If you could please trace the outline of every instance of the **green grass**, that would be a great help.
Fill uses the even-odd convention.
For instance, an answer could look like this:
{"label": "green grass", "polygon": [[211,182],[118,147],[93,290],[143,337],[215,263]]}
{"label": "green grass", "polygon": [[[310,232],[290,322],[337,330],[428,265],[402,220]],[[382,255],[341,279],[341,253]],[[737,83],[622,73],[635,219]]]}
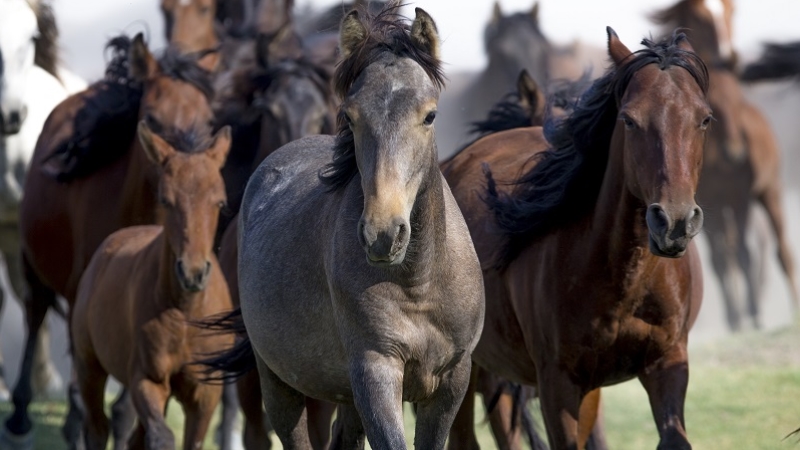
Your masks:
{"label": "green grass", "polygon": [[[800,326],[769,333],[753,333],[736,336],[691,350],[690,384],[686,404],[687,431],[695,449],[798,449],[798,438],[783,438],[800,425]],[[658,438],[646,394],[638,382],[632,381],[604,390],[604,407],[607,438],[611,449],[652,449],[657,446]],[[35,402],[31,409],[36,425],[36,450],[58,450],[66,448],[60,436],[60,428],[67,409],[62,402]],[[480,445],[485,449],[495,449],[494,441],[483,418],[482,403],[477,403],[476,428]],[[176,432],[176,442],[180,447],[182,423],[180,406],[173,403],[169,408],[168,422]],[[406,427],[409,447],[413,441],[414,415],[406,408]],[[11,409],[9,404],[0,403],[0,417],[6,417]],[[214,449],[209,432],[205,448]],[[532,403],[530,407],[538,418],[538,403]]]}

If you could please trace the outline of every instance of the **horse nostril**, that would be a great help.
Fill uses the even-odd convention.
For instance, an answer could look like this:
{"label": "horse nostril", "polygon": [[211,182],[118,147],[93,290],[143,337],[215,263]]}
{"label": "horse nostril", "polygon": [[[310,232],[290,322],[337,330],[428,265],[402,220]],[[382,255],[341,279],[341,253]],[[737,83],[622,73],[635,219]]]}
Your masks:
{"label": "horse nostril", "polygon": [[703,210],[699,207],[694,207],[691,211],[687,219],[687,234],[695,234],[699,232],[702,228],[704,219]]}
{"label": "horse nostril", "polygon": [[668,230],[670,225],[670,219],[663,207],[657,204],[654,204],[650,206],[649,205],[646,216],[646,222],[651,231],[660,234],[662,234]]}
{"label": "horse nostril", "polygon": [[407,232],[407,228],[405,224],[401,223],[398,227],[398,228],[396,236],[396,242],[400,243],[404,241],[406,237]]}

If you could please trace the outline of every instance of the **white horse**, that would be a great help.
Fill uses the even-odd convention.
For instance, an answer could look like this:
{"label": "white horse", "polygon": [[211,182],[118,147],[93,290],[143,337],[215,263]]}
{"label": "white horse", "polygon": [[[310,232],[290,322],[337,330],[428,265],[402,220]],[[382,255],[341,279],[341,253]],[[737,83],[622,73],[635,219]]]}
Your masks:
{"label": "white horse", "polygon": [[[57,30],[50,5],[26,0],[0,0],[0,255],[4,260],[13,293],[0,289],[0,308],[9,294],[19,299],[26,289],[20,259],[18,221],[18,211],[23,192],[24,180],[39,135],[52,109],[73,92],[85,89],[85,82],[58,66],[56,47]],[[45,332],[39,339],[34,376],[36,390],[41,393],[59,389],[62,383],[49,358],[48,340]],[[7,399],[9,394],[2,372],[2,356],[0,356],[0,400]]]}

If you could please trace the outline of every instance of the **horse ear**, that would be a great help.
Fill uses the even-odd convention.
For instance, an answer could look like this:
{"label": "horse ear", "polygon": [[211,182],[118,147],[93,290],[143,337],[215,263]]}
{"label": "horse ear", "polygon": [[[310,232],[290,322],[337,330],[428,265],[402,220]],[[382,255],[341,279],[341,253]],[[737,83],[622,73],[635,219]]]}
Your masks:
{"label": "horse ear", "polygon": [[517,88],[520,99],[521,106],[530,112],[532,117],[544,117],[545,101],[544,95],[538,85],[526,69],[522,69],[517,81]]}
{"label": "horse ear", "polygon": [[231,147],[231,127],[227,125],[219,130],[214,136],[213,143],[207,152],[210,157],[219,164],[220,168],[224,166],[226,159]]}
{"label": "horse ear", "polygon": [[631,56],[632,52],[623,44],[616,33],[611,27],[607,27],[608,41],[608,49],[609,55],[617,67],[621,66],[627,58]]}
{"label": "horse ear", "polygon": [[131,78],[141,81],[143,81],[151,77],[157,71],[157,63],[155,59],[148,49],[142,33],[138,33],[134,38],[131,47],[129,55],[129,69]]}
{"label": "horse ear", "polygon": [[339,45],[342,58],[346,58],[354,52],[357,48],[363,44],[367,37],[367,30],[360,18],[358,10],[354,9],[349,12],[343,19],[340,28],[340,41]]}
{"label": "horse ear", "polygon": [[151,129],[145,120],[141,120],[138,125],[137,129],[140,142],[147,156],[154,164],[161,165],[172,155],[175,153],[175,150],[162,138],[151,130]]}
{"label": "horse ear", "polygon": [[535,1],[533,6],[530,12],[530,16],[533,21],[533,22],[538,23],[539,19],[539,0]]}
{"label": "horse ear", "polygon": [[440,60],[440,42],[436,25],[431,16],[426,12],[420,8],[415,8],[416,17],[412,25],[411,34],[412,40],[416,46],[429,54],[436,60]]}
{"label": "horse ear", "polygon": [[493,5],[492,17],[490,23],[494,25],[498,24],[503,17],[503,13],[500,5],[499,0],[495,0],[494,7]]}

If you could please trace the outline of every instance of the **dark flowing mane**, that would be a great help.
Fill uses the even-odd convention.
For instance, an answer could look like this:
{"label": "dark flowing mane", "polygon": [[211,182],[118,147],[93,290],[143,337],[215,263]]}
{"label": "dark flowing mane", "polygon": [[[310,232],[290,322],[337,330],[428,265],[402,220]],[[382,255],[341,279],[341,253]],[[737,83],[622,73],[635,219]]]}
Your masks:
{"label": "dark flowing mane", "polygon": [[656,64],[662,71],[675,66],[687,70],[706,94],[708,88],[708,74],[705,65],[697,55],[681,48],[679,44],[687,39],[683,33],[676,32],[658,43],[644,38],[642,42],[645,48],[638,51],[619,69],[612,68],[583,94],[568,117],[557,123],[550,119],[545,125],[545,134],[552,147],[534,157],[538,162],[532,169],[517,179],[510,182],[515,188],[508,194],[499,192],[489,167],[484,168],[487,179],[486,203],[494,213],[499,231],[507,238],[495,261],[496,267],[502,268],[512,261],[532,240],[557,226],[586,213],[596,201],[607,165],[610,141],[618,117],[618,105],[633,75],[645,66]]}
{"label": "dark flowing mane", "polygon": [[212,100],[214,93],[212,74],[207,70],[198,65],[198,61],[216,50],[204,50],[188,54],[182,53],[175,46],[169,46],[160,57],[158,61],[161,72],[165,75],[191,84],[203,93],[210,102]]}
{"label": "dark flowing mane", "polygon": [[[355,50],[348,57],[338,61],[333,81],[334,91],[340,99],[344,98],[363,71],[380,57],[387,52],[397,56],[409,58],[419,64],[440,91],[444,86],[445,80],[440,61],[416,46],[410,36],[410,23],[396,12],[402,6],[395,2],[390,2],[383,11],[374,16],[360,7],[358,16],[368,33],[360,49]],[[320,178],[323,184],[327,185],[330,191],[335,191],[346,186],[357,172],[353,134],[345,119],[344,111],[340,111],[337,117],[338,134],[332,162],[320,171]]]}
{"label": "dark flowing mane", "polygon": [[740,77],[744,81],[772,80],[790,78],[800,81],[800,41],[783,44],[766,44],[764,52],[758,60],[745,68]]}
{"label": "dark flowing mane", "polygon": [[43,1],[38,4],[35,10],[39,35],[35,39],[35,52],[34,63],[55,77],[60,80],[57,67],[59,62],[57,43],[59,34],[52,5]]}
{"label": "dark flowing mane", "polygon": [[[45,160],[43,170],[61,182],[67,182],[87,176],[118,159],[128,151],[135,136],[143,90],[142,83],[130,77],[129,54],[133,39],[123,35],[110,40],[106,46],[111,52],[111,57],[107,65],[104,78],[91,86],[83,95],[84,105],[77,112],[74,118],[72,135],[59,144]],[[200,55],[179,55],[176,50],[169,48],[159,60],[160,69],[165,75],[191,83],[209,97],[213,95],[210,77],[207,72],[193,64]],[[166,133],[165,139],[178,150],[191,151],[201,143],[199,135],[195,129],[179,132],[150,125]]]}

